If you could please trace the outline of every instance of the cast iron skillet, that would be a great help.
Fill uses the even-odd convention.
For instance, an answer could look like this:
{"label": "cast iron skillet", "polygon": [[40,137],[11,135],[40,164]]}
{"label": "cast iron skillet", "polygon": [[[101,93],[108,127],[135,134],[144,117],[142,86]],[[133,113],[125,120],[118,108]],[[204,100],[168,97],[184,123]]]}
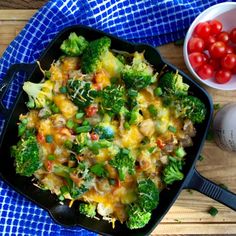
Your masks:
{"label": "cast iron skillet", "polygon": [[[193,141],[194,145],[186,150],[187,151],[186,164],[183,171],[185,176],[183,180],[175,183],[168,189],[164,189],[160,195],[160,202],[157,208],[153,212],[151,220],[144,228],[136,230],[130,230],[123,224],[117,223],[113,230],[111,224],[105,221],[87,218],[79,214],[76,202],[71,209],[66,205],[60,205],[56,196],[47,191],[43,191],[33,185],[30,178],[22,177],[15,174],[14,162],[10,155],[10,147],[18,142],[17,131],[17,125],[19,114],[28,112],[25,103],[28,99],[27,95],[21,91],[12,107],[8,109],[3,103],[3,99],[10,86],[16,72],[23,71],[27,73],[27,80],[38,82],[42,79],[42,74],[36,63],[34,64],[18,64],[12,65],[0,86],[0,110],[6,121],[3,133],[0,140],[0,175],[4,181],[19,193],[23,195],[41,207],[47,210],[53,219],[58,223],[67,226],[75,226],[77,225],[104,235],[146,235],[150,233],[161,220],[175,201],[182,189],[188,188],[196,190],[218,201],[235,210],[236,210],[236,196],[235,194],[220,187],[216,184],[202,177],[195,169],[195,164],[201,151],[210,122],[212,116],[213,108],[211,99],[207,92],[180,70],[179,72],[183,77],[185,82],[190,85],[190,93],[200,98],[205,104],[207,108],[207,113],[205,121],[201,124],[196,126],[197,134]],[[106,33],[83,26],[72,26],[61,31],[49,45],[39,60],[43,69],[49,69],[52,62],[59,57],[61,53],[59,48],[63,40],[67,38],[71,32],[75,32],[89,40],[93,40],[101,37],[105,35],[111,38],[112,42],[111,48],[131,52],[138,51],[140,52],[145,51],[145,57],[157,70],[161,70],[166,63],[168,71],[177,71],[176,67],[164,61],[158,51],[154,48],[148,45],[140,44],[133,44]]]}

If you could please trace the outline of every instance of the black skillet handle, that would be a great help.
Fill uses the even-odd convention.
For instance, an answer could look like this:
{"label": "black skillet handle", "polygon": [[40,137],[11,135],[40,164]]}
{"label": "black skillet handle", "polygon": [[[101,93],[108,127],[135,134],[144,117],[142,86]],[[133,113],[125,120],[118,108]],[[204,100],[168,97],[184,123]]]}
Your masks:
{"label": "black skillet handle", "polygon": [[233,193],[223,188],[211,181],[200,175],[198,171],[194,168],[193,170],[193,174],[190,178],[186,185],[185,184],[184,188],[192,189],[196,190],[209,197],[219,202],[236,211],[236,194]]}
{"label": "black skillet handle", "polygon": [[14,78],[16,73],[20,71],[26,72],[27,74],[31,73],[34,66],[34,64],[27,64],[21,63],[23,64],[13,64],[9,69],[7,72],[6,76],[3,79],[0,84],[0,112],[4,115],[8,114],[9,110],[3,103],[3,99],[9,89],[10,86]]}

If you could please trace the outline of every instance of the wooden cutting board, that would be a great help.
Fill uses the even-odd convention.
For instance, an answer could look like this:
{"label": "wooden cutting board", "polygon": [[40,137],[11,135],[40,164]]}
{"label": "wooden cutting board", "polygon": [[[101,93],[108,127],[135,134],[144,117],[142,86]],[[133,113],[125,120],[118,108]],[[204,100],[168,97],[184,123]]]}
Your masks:
{"label": "wooden cutting board", "polygon": [[[191,192],[183,190],[178,199],[174,205],[170,210],[161,223],[154,231],[152,235],[201,235],[205,234],[216,235],[220,235],[227,234],[236,235],[236,212],[233,211],[219,203],[218,203],[199,193],[194,191]],[[228,188],[234,192],[236,192],[236,154],[223,151],[216,146],[213,142],[206,142],[203,151],[204,160],[197,163],[197,168],[202,175],[217,183],[223,183],[228,186]],[[1,56],[7,46],[15,37],[24,26],[29,18],[34,14],[35,10],[0,10],[0,54]],[[183,60],[182,51],[182,46],[176,46],[173,44],[158,47],[163,56],[169,61],[187,73],[188,73]],[[206,88],[212,96],[215,103],[225,104],[232,101],[236,102],[236,91],[230,92],[219,91]],[[210,216],[207,212],[212,205],[219,210],[219,214],[214,217]]]}

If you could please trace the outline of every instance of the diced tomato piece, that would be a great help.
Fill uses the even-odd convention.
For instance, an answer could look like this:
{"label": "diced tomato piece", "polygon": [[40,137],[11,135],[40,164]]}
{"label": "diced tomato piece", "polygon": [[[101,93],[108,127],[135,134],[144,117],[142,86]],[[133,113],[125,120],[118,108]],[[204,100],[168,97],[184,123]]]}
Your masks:
{"label": "diced tomato piece", "polygon": [[95,133],[92,133],[90,134],[91,140],[98,140],[99,139],[99,135]]}
{"label": "diced tomato piece", "polygon": [[165,145],[165,144],[159,137],[156,142],[158,147],[161,149],[163,149]]}
{"label": "diced tomato piece", "polygon": [[85,109],[86,113],[87,118],[88,117],[92,117],[93,116],[97,113],[98,109],[98,107],[94,105],[91,105],[89,106]]}

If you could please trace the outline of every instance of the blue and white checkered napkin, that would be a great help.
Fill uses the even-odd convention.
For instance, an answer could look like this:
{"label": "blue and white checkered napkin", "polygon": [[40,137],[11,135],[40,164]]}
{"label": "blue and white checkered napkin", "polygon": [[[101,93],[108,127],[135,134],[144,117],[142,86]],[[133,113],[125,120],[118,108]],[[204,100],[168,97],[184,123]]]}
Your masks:
{"label": "blue and white checkered napkin", "polygon": [[[29,22],[7,49],[0,60],[0,80],[2,80],[7,70],[11,64],[23,62],[28,63],[34,62],[50,41],[60,30],[70,25],[81,24],[87,25],[110,33],[131,41],[149,43],[155,46],[174,41],[183,37],[190,24],[197,15],[210,6],[224,1],[220,0],[205,1],[201,0],[115,0],[51,0],[33,16]],[[0,234],[5,236],[22,235],[92,235],[94,234],[78,227],[67,229],[54,223],[49,216],[48,213],[15,192],[0,180]],[[4,103],[8,106],[12,103],[19,88],[19,84],[23,82],[23,75],[18,75]],[[0,117],[0,133],[2,130],[4,122]]]}

